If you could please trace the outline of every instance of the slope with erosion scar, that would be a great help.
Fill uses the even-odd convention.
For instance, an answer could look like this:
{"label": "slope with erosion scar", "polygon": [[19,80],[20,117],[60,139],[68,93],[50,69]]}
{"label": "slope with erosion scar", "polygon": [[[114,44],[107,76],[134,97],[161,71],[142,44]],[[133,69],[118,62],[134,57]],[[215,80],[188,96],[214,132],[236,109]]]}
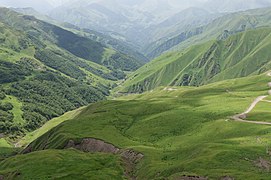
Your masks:
{"label": "slope with erosion scar", "polygon": [[[266,84],[271,80],[265,75],[260,75],[239,79],[224,81],[200,87],[166,88],[160,88],[144,94],[121,97],[113,101],[108,101],[92,104],[80,113],[75,119],[65,122],[54,128],[36,140],[27,147],[34,151],[49,149],[64,149],[72,139],[72,147],[84,149],[84,142],[94,142],[88,138],[101,140],[121,149],[132,149],[145,155],[136,165],[134,175],[139,179],[150,179],[167,177],[173,179],[185,176],[189,177],[196,176],[217,179],[227,176],[240,179],[259,178],[266,179],[270,174],[266,171],[259,171],[259,167],[253,164],[261,157],[265,159],[271,158],[266,153],[266,147],[270,145],[266,140],[270,135],[268,126],[228,121],[227,117],[243,111],[254,98],[263,94],[268,90]],[[262,140],[260,144],[257,140],[259,136]]]}

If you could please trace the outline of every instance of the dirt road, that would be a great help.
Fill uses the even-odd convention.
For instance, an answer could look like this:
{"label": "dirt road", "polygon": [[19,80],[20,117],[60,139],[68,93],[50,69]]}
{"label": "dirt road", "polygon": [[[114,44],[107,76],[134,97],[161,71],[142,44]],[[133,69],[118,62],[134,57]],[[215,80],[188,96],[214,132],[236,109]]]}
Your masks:
{"label": "dirt road", "polygon": [[[258,97],[257,97],[246,111],[240,114],[238,114],[232,117],[233,120],[240,122],[255,124],[267,125],[271,125],[271,122],[254,121],[243,120],[247,117],[247,116],[255,107],[259,102],[264,101],[265,101],[264,99],[268,96],[260,96]],[[271,72],[270,72],[266,75],[271,77]],[[270,83],[269,81],[268,85],[271,89],[271,81]],[[270,91],[269,89],[268,94],[271,95],[271,90]],[[267,102],[269,102],[268,100]]]}

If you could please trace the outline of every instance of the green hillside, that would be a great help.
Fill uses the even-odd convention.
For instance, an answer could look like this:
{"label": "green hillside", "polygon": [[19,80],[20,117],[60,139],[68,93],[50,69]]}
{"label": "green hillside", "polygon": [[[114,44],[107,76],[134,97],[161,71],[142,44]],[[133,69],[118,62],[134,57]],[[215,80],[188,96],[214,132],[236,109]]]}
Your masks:
{"label": "green hillside", "polygon": [[202,26],[192,27],[181,32],[182,33],[176,34],[171,38],[158,41],[159,43],[155,42],[148,47],[145,52],[149,57],[156,57],[168,51],[181,50],[188,48],[192,45],[201,44],[208,41],[218,39],[224,39],[231,35],[251,29],[259,28],[264,27],[270,27],[270,23],[271,8],[265,8],[261,9],[255,9],[251,10],[232,13],[217,18],[208,24]]}
{"label": "green hillside", "polygon": [[[136,44],[131,46],[127,39],[118,39],[118,34],[113,32],[108,35],[85,29],[81,29],[69,24],[58,26],[56,20],[51,24],[28,15],[24,15],[6,8],[0,8],[0,180],[87,179],[108,180],[112,179],[167,180],[269,180],[271,167],[271,110],[271,29],[270,25],[271,9],[266,8],[228,14],[214,20],[219,14],[213,14],[201,9],[189,9],[157,25],[155,29],[150,20],[154,18],[147,14],[137,11],[136,5],[125,14],[119,13],[116,6],[112,12],[95,3],[87,7],[83,6],[87,0],[73,4],[79,7],[64,12],[79,21],[80,15],[74,16],[82,9],[81,15],[87,14],[78,24],[82,24],[98,12],[98,17],[89,20],[87,25],[98,23],[98,19],[111,20],[99,25],[109,31],[111,27],[127,30],[134,40],[149,36],[144,31],[153,31],[153,37],[158,38],[165,32],[165,37],[150,45],[146,51],[152,57],[163,54],[147,64],[144,56],[136,51],[140,45]],[[140,29],[129,23],[144,20]],[[166,39],[182,29],[183,33],[172,39]],[[155,0],[147,2],[146,7],[156,2],[164,2]],[[29,9],[24,9],[26,14],[36,13]],[[181,15],[184,20],[176,24]],[[132,21],[136,14],[143,14]],[[143,41],[151,41],[151,36]],[[130,5],[136,2],[126,1]],[[141,33],[146,35],[137,38]],[[55,8],[55,15],[59,14]],[[169,50],[176,51],[164,53]]]}
{"label": "green hillside", "polygon": [[11,137],[15,137],[38,128],[47,121],[63,114],[68,111],[76,109],[87,104],[105,99],[109,94],[109,90],[116,85],[118,80],[125,78],[127,71],[132,71],[141,66],[143,63],[127,55],[114,50],[88,38],[78,35],[54,25],[38,20],[31,16],[22,15],[5,8],[0,8],[0,110],[0,132]]}
{"label": "green hillside", "polygon": [[123,170],[120,159],[116,156],[104,154],[90,154],[84,153],[74,150],[47,150],[26,155],[22,155],[11,158],[6,161],[0,162],[1,166],[0,171],[8,179],[71,179],[69,180],[76,179],[113,179],[117,180],[123,178]]}
{"label": "green hillside", "polygon": [[[129,70],[133,70],[141,66],[144,63],[140,61],[131,57],[127,57],[123,58],[123,53],[116,52],[111,56],[107,59],[103,59],[103,55],[106,50],[106,48],[101,44],[88,38],[82,37],[71,32],[54,25],[38,20],[32,16],[21,15],[9,9],[1,8],[0,14],[1,16],[0,18],[1,22],[6,24],[17,30],[26,32],[25,33],[29,36],[36,39],[48,41],[55,44],[60,47],[81,58],[95,62],[99,64],[104,65],[111,69],[119,69],[127,71]],[[121,62],[119,66],[116,67],[113,63],[118,64],[116,63]],[[122,60],[128,65],[128,67],[123,65]],[[42,42],[38,45],[43,46]]]}
{"label": "green hillside", "polygon": [[[17,173],[17,178],[25,177],[34,178],[44,178],[43,173],[49,174],[52,179],[76,172],[65,167],[72,162],[74,157],[82,156],[82,163],[78,164],[77,172],[81,172],[85,169],[81,166],[87,167],[89,172],[94,171],[91,165],[85,166],[85,162],[98,155],[97,153],[92,154],[69,150],[60,150],[68,147],[71,142],[80,145],[85,138],[96,138],[112,144],[120,149],[131,149],[145,155],[130,172],[139,179],[159,179],[163,178],[176,179],[186,176],[194,176],[207,177],[211,179],[219,179],[225,177],[230,177],[236,179],[269,179],[270,173],[264,163],[271,163],[267,150],[270,145],[268,139],[270,135],[270,127],[265,125],[246,124],[232,121],[229,117],[244,111],[257,96],[267,94],[267,84],[271,79],[264,74],[263,75],[225,81],[200,87],[171,87],[176,90],[160,88],[148,93],[123,97],[115,100],[102,102],[91,105],[82,111],[77,117],[61,124],[36,140],[24,151],[29,153],[9,158],[0,163],[0,174],[7,176]],[[59,157],[59,152],[61,156],[58,162],[49,167],[50,162],[43,163],[37,162],[36,156],[48,157],[53,156]],[[109,172],[119,173],[118,166],[110,167],[106,163],[106,169],[101,170],[105,176]],[[37,171],[29,171],[30,167],[38,166]],[[57,173],[55,169],[58,165],[63,166]],[[66,153],[75,153],[68,158],[65,158]],[[127,164],[121,162],[123,169],[127,169]],[[84,145],[83,151],[88,151],[88,145]],[[33,163],[28,163],[27,159],[33,159]],[[116,164],[117,159],[109,161]],[[98,156],[104,160],[108,157]],[[106,179],[102,175],[99,179]],[[44,149],[52,150],[40,151]],[[19,167],[14,170],[14,166]],[[41,174],[40,169],[44,169]]]}
{"label": "green hillside", "polygon": [[116,89],[119,93],[139,93],[153,89],[159,86],[198,86],[227,79],[231,79],[253,75],[257,75],[270,69],[271,52],[269,51],[271,46],[271,29],[267,28],[262,28],[254,30],[250,30],[233,35],[224,40],[210,41],[200,45],[196,45],[189,48],[187,50],[165,54],[142,67],[132,74],[129,77],[121,86]]}
{"label": "green hillside", "polygon": [[49,23],[52,24],[62,27],[66,29],[82,36],[84,36],[102,44],[107,47],[110,47],[123,54],[129,55],[129,58],[138,61],[137,63],[141,64],[145,63],[149,61],[146,57],[136,50],[139,47],[135,47],[131,42],[125,42],[124,40],[112,37],[112,36],[92,30],[88,29],[81,28],[71,24],[59,22],[51,18],[36,11],[35,9],[31,8],[13,8],[11,9],[15,11],[26,15],[35,16],[36,18]]}

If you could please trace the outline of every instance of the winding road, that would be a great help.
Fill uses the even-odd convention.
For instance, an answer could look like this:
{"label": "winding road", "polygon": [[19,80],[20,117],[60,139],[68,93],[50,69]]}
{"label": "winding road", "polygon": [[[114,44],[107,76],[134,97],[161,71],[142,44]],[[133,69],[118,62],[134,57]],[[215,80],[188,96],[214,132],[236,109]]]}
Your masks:
{"label": "winding road", "polygon": [[[262,101],[271,102],[271,101],[264,100],[264,99],[269,96],[261,96],[257,97],[246,111],[240,114],[238,114],[232,117],[232,119],[239,122],[255,124],[267,125],[271,125],[271,122],[254,121],[243,120],[247,117],[247,116],[255,107],[258,103]],[[271,77],[271,73],[270,71],[267,75],[267,76]],[[271,81],[270,83],[269,81],[268,85],[271,89]],[[268,94],[271,95],[271,90],[270,91],[269,89]]]}

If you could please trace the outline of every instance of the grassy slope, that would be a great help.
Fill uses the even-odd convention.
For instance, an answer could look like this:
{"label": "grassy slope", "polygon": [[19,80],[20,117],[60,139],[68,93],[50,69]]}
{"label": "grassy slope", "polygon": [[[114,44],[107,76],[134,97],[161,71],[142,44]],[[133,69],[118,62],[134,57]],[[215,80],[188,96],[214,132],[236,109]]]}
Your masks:
{"label": "grassy slope", "polygon": [[[0,91],[3,89],[8,96],[2,103],[10,102],[14,107],[9,113],[14,115],[13,120],[9,122],[14,124],[9,124],[5,119],[5,124],[1,123],[1,131],[9,133],[16,131],[15,133],[24,131],[25,125],[30,124],[26,119],[26,104],[31,105],[35,101],[41,102],[40,108],[43,108],[42,112],[48,115],[48,111],[44,107],[51,101],[49,96],[42,94],[46,91],[51,91],[50,96],[57,91],[53,88],[58,85],[64,88],[56,88],[60,91],[53,99],[59,98],[63,100],[73,101],[74,108],[65,108],[69,106],[67,102],[57,106],[66,110],[60,112],[57,116],[62,114],[67,111],[89,103],[87,98],[94,98],[103,99],[105,95],[109,93],[109,88],[115,84],[116,78],[113,71],[104,66],[91,61],[89,59],[85,59],[75,56],[72,52],[79,48],[85,50],[82,46],[91,44],[95,47],[88,47],[87,52],[95,55],[96,51],[95,46],[97,45],[100,50],[104,50],[104,47],[98,43],[86,38],[81,37],[65,30],[38,20],[32,17],[23,16],[5,8],[0,8],[0,12],[1,16],[0,21],[0,63],[10,62],[15,66],[1,67],[0,76],[2,80],[6,80],[12,75],[18,76],[10,82],[6,83],[1,82]],[[21,86],[25,83],[24,90],[31,86],[31,93],[19,90],[17,94],[10,92],[14,90],[14,84]],[[76,39],[82,40],[83,45],[77,44],[67,47],[62,47],[58,44],[71,44],[70,41]],[[14,67],[23,66],[18,72],[12,73]],[[25,77],[19,73],[24,71],[29,70]],[[68,94],[65,90],[69,91],[73,96],[64,96],[61,94]],[[60,81],[53,85],[55,79],[59,79],[59,77],[63,77]],[[5,130],[13,125],[16,126],[11,130]],[[88,93],[92,93],[84,97],[80,100],[81,96]],[[44,97],[37,97],[39,92]],[[79,83],[74,87],[73,83]],[[41,81],[41,77],[46,78]],[[43,81],[47,78],[48,81]],[[48,73],[52,75],[49,77]],[[87,87],[90,89],[85,89]]]}
{"label": "grassy slope", "polygon": [[271,122],[271,115],[270,110],[271,106],[270,102],[266,102],[264,101],[259,103],[258,103],[256,107],[254,108],[252,112],[249,113],[247,119],[249,120],[256,121]]}
{"label": "grassy slope", "polygon": [[8,180],[9,179],[73,179],[123,179],[123,170],[120,164],[120,160],[117,156],[102,154],[97,154],[83,153],[78,151],[72,150],[45,150],[47,151],[36,152],[31,154],[25,155],[20,155],[9,159],[0,163],[0,174],[6,175]]}
{"label": "grassy slope", "polygon": [[122,85],[122,87],[117,88],[116,91],[125,92],[140,92],[152,89],[159,86],[176,85],[192,85],[196,86],[213,82],[256,74],[264,72],[270,69],[270,64],[271,54],[269,50],[271,46],[271,29],[267,28],[260,28],[262,29],[252,30],[237,34],[230,37],[223,41],[212,41],[199,45],[194,46],[184,51],[171,53],[166,54],[147,64],[132,74]]}
{"label": "grassy slope", "polygon": [[[181,50],[196,44],[200,44],[214,39],[227,37],[230,34],[234,34],[245,30],[258,28],[261,27],[270,27],[270,20],[271,8],[264,8],[262,9],[257,9],[240,12],[228,14],[214,20],[207,25],[197,28],[201,29],[202,33],[197,34],[182,41],[176,45],[177,44],[173,42],[183,34],[180,34],[173,38],[168,40],[163,44],[158,46],[157,48],[152,51],[148,52],[150,54],[154,53],[156,56],[163,53],[166,50],[170,51],[175,50]],[[195,29],[191,29],[186,32],[187,33],[191,32],[196,31],[196,27]]]}
{"label": "grassy slope", "polygon": [[72,119],[76,117],[85,107],[84,107],[68,112],[61,116],[53,119],[47,122],[40,128],[32,132],[26,134],[17,144],[17,146],[22,146],[24,147],[39,137],[46,133],[53,128],[64,122]]}
{"label": "grassy slope", "polygon": [[22,108],[22,104],[16,97],[12,96],[5,96],[7,97],[3,100],[1,101],[0,99],[0,102],[4,103],[8,103],[8,102],[12,104],[13,105],[13,109],[10,111],[14,114],[14,118],[13,120],[15,124],[24,124],[25,122],[23,118],[22,119],[23,111],[20,109]]}
{"label": "grassy slope", "polygon": [[202,45],[194,46],[182,52],[170,53],[163,55],[147,64],[130,75],[128,79],[119,87],[115,91],[125,92],[127,91],[136,92],[140,92],[153,89],[159,86],[166,86],[171,84],[172,80],[186,68],[194,61],[198,60],[208,49],[212,45],[212,41],[210,43]]}
{"label": "grassy slope", "polygon": [[211,23],[205,26],[204,29],[204,33],[201,34],[186,41],[179,45],[180,46],[175,48],[180,49],[190,46],[192,44],[205,42],[211,39],[217,38],[218,37],[224,33],[224,30],[228,30],[231,33],[236,33],[236,32],[244,30],[241,26],[245,26],[245,29],[254,29],[254,28],[270,26],[270,19],[269,17],[271,13],[271,8],[265,8],[261,9],[249,10],[247,11],[239,12],[223,16],[215,20]]}
{"label": "grassy slope", "polygon": [[11,156],[14,156],[17,152],[18,154],[19,149],[17,149],[13,148],[11,144],[5,139],[4,138],[0,138],[0,162],[7,158]]}
{"label": "grassy slope", "polygon": [[269,126],[249,124],[230,121],[228,117],[237,113],[243,112],[255,98],[260,95],[267,94],[269,77],[263,75],[245,78],[225,81],[197,88],[180,88],[176,91],[167,91],[162,88],[156,90],[151,93],[123,97],[114,101],[107,101],[91,105],[78,116],[74,120],[66,121],[38,139],[31,146],[36,150],[47,148],[51,149],[62,148],[68,140],[89,137],[99,138],[123,148],[132,148],[143,153],[145,157],[137,167],[137,174],[140,179],[150,179],[162,177],[167,177],[174,178],[186,174],[190,175],[195,174],[203,176],[207,176],[211,179],[217,179],[222,176],[229,175],[237,179],[268,179],[270,174],[266,171],[255,166],[254,162],[260,157],[264,158],[270,161],[270,157],[266,153],[266,147],[271,145],[268,139],[271,130]]}

